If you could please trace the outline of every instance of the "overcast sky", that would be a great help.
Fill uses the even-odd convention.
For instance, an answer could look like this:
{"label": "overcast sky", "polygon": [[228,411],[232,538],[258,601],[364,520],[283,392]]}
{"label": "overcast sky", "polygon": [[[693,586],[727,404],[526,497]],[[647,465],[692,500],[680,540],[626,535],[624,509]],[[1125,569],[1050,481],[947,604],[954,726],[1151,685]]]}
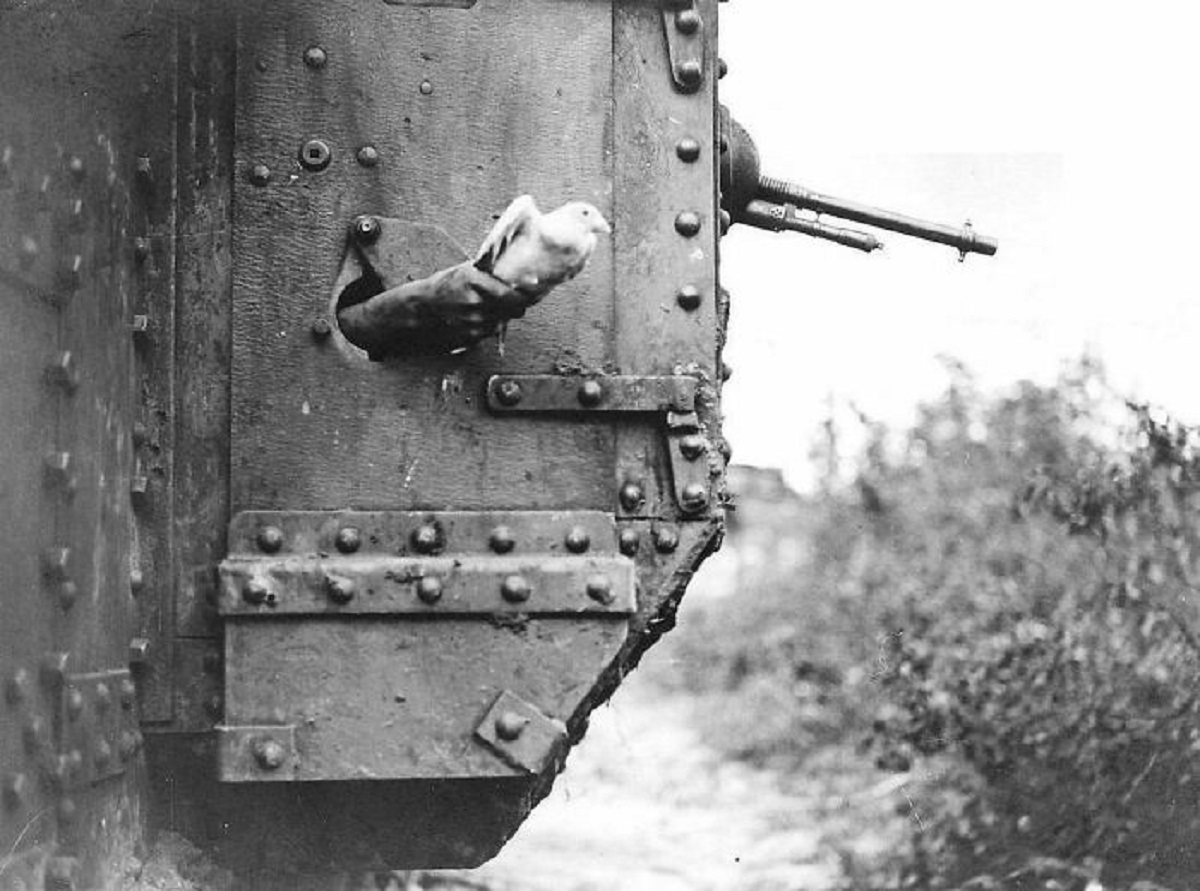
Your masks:
{"label": "overcast sky", "polygon": [[791,0],[734,0],[721,6],[721,52],[731,71],[721,84],[722,100],[755,137],[767,172],[822,191],[946,223],[972,220],[978,230],[1001,240],[996,258],[970,257],[961,265],[954,250],[884,233],[885,252],[868,255],[804,237],[735,228],[723,242],[722,277],[734,298],[727,358],[735,370],[725,395],[727,427],[738,462],[782,467],[798,485],[807,478],[805,455],[831,395],[892,423],[904,423],[918,400],[938,394],[946,381],[936,357],[946,353],[964,360],[989,387],[1025,378],[1050,381],[1064,361],[1089,350],[1107,363],[1112,381],[1124,391],[1160,404],[1186,421],[1200,422],[1200,400],[1188,360],[1200,342],[1192,237],[1200,204],[1200,169],[1193,94],[1200,77],[1200,56],[1190,46],[1195,29],[1183,3],[1108,4],[1008,2],[1004,5],[872,0],[838,4]]}

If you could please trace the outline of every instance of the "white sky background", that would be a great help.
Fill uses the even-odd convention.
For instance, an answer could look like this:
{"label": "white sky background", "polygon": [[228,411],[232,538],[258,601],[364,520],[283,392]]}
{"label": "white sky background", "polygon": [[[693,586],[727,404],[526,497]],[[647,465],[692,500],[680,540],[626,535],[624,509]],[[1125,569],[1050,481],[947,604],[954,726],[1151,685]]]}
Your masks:
{"label": "white sky background", "polygon": [[1107,363],[1111,381],[1122,391],[1157,403],[1187,422],[1200,422],[1200,400],[1190,359],[1200,345],[1194,234],[1200,226],[1200,138],[1196,114],[1200,56],[1192,46],[1197,30],[1187,3],[1010,2],[1003,4],[881,0],[835,3],[804,0],[733,0],[721,6],[721,54],[730,66],[720,97],[756,140],[767,174],[797,181],[816,190],[948,224],[972,220],[978,231],[1001,240],[996,258],[971,256],[961,265],[952,249],[882,232],[886,250],[870,255],[795,234],[773,234],[736,226],[722,244],[722,279],[734,299],[727,357],[735,372],[724,393],[727,428],[737,462],[782,467],[793,484],[806,485],[808,448],[833,396],[891,424],[906,424],[917,401],[939,394],[947,380],[935,356],[948,353],[964,361],[987,387],[1001,387],[1023,378],[1051,382],[1063,362],[1089,351]]}

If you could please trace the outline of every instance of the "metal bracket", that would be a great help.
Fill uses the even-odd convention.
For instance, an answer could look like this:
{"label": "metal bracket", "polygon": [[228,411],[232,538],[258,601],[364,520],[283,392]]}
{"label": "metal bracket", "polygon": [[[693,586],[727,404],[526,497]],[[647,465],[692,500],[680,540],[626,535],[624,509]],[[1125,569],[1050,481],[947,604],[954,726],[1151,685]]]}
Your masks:
{"label": "metal bracket", "polygon": [[216,726],[219,775],[222,782],[266,782],[291,781],[296,778],[299,759],[295,743],[295,729],[293,725],[272,725],[268,726]]}
{"label": "metal bracket", "polygon": [[534,774],[542,772],[548,765],[566,738],[566,728],[563,722],[548,717],[534,706],[505,689],[497,698],[475,730],[475,736],[487,745],[512,767]]}
{"label": "metal bracket", "polygon": [[676,89],[685,93],[693,93],[699,90],[703,83],[705,74],[705,53],[704,24],[695,0],[666,0],[663,12],[664,29],[669,59]]}

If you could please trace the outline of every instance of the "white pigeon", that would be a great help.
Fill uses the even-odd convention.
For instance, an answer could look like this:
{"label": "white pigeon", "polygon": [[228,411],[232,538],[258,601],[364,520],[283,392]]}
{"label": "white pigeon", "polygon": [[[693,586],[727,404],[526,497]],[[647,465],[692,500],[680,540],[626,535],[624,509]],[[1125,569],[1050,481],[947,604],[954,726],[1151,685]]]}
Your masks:
{"label": "white pigeon", "polygon": [[522,195],[511,202],[483,243],[476,257],[475,265],[531,299],[530,305],[539,301],[556,286],[575,277],[584,267],[597,245],[598,235],[611,233],[611,227],[597,208],[585,202],[573,201],[543,215],[530,195]]}

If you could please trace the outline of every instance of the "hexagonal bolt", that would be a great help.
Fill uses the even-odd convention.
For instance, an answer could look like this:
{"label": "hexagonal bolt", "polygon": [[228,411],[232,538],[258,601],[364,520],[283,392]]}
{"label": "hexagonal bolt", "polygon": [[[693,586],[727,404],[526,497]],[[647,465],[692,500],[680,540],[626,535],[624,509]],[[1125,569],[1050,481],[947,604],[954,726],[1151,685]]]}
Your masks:
{"label": "hexagonal bolt", "polygon": [[531,587],[529,583],[523,576],[514,574],[506,577],[501,583],[501,593],[504,599],[511,603],[523,603],[531,597]]}
{"label": "hexagonal bolt", "polygon": [[332,153],[327,143],[319,139],[311,139],[302,144],[298,154],[301,165],[307,170],[314,172],[322,171],[328,167],[332,158]]}
{"label": "hexagonal bolt", "polygon": [[282,767],[286,759],[286,751],[280,743],[269,737],[261,737],[254,740],[251,747],[252,754],[256,762],[261,769],[269,771],[277,770]]}
{"label": "hexagonal bolt", "polygon": [[280,551],[284,543],[284,536],[282,530],[278,527],[271,524],[260,529],[256,537],[256,542],[260,550],[265,553],[272,554]]}
{"label": "hexagonal bolt", "polygon": [[497,737],[504,741],[511,742],[518,739],[530,722],[530,718],[511,711],[506,711],[495,719],[494,726]]}
{"label": "hexagonal bolt", "polygon": [[131,666],[140,666],[144,665],[148,662],[150,650],[150,642],[147,638],[141,637],[135,637],[130,641],[128,653],[128,661]]}
{"label": "hexagonal bolt", "polygon": [[3,789],[3,802],[6,809],[15,811],[24,805],[30,792],[30,783],[26,774],[22,772],[14,772],[5,777]]}
{"label": "hexagonal bolt", "polygon": [[603,605],[610,605],[615,599],[613,593],[610,579],[603,575],[595,575],[588,578],[586,582],[586,593],[589,598]]}
{"label": "hexagonal bolt", "polygon": [[339,529],[335,537],[335,546],[340,553],[347,554],[351,554],[356,552],[360,549],[362,541],[360,531],[354,527],[347,526]]}
{"label": "hexagonal bolt", "polygon": [[653,530],[653,536],[656,550],[664,554],[673,552],[677,549],[679,542],[679,538],[678,533],[674,527],[668,526],[659,526]]}
{"label": "hexagonal bolt", "polygon": [[417,582],[417,594],[419,599],[428,605],[432,605],[438,602],[441,598],[443,594],[443,583],[441,579],[435,576],[424,576]]}
{"label": "hexagonal bolt", "polygon": [[505,525],[501,525],[494,528],[489,536],[489,546],[494,553],[499,554],[507,554],[513,551],[515,547],[516,540],[511,528]]}
{"label": "hexagonal bolt", "polygon": [[411,536],[412,545],[417,552],[426,555],[431,555],[442,549],[444,542],[441,533],[435,524],[423,524],[414,531]]}
{"label": "hexagonal bolt", "polygon": [[695,461],[707,452],[707,442],[704,437],[698,434],[690,434],[683,437],[679,442],[680,453],[687,461]]}
{"label": "hexagonal bolt", "polygon": [[700,307],[702,300],[702,296],[699,288],[693,285],[685,285],[678,290],[676,297],[676,301],[679,306],[686,311],[690,312],[694,311]]}
{"label": "hexagonal bolt", "polygon": [[85,702],[82,692],[73,686],[66,692],[66,712],[69,719],[73,721],[78,720],[83,712]]}
{"label": "hexagonal bolt", "polygon": [[328,58],[326,52],[322,47],[314,45],[309,47],[304,51],[303,58],[305,65],[311,69],[322,69],[327,63]]}
{"label": "hexagonal bolt", "polygon": [[357,218],[353,224],[353,233],[355,238],[360,244],[369,245],[377,241],[381,233],[381,224],[377,218],[363,215]]}
{"label": "hexagonal bolt", "polygon": [[631,557],[635,556],[638,552],[640,548],[640,542],[641,536],[637,529],[629,528],[625,528],[620,531],[618,538],[618,546],[620,551],[624,556]]}
{"label": "hexagonal bolt", "polygon": [[523,397],[522,389],[519,383],[515,381],[507,379],[502,379],[494,384],[494,391],[496,399],[502,406],[509,407],[514,407],[520,403]]}
{"label": "hexagonal bolt", "polygon": [[634,512],[643,506],[645,502],[645,493],[643,487],[638,483],[630,481],[623,484],[619,492],[619,501],[622,508],[628,512]]}
{"label": "hexagonal bolt", "polygon": [[709,495],[707,487],[700,483],[689,483],[684,486],[680,494],[681,508],[690,513],[695,513],[703,510],[709,505]]}
{"label": "hexagonal bolt", "polygon": [[581,554],[585,552],[589,549],[591,543],[590,536],[584,528],[579,526],[574,526],[567,534],[564,540],[564,543],[568,551],[575,554]]}
{"label": "hexagonal bolt", "polygon": [[328,575],[325,584],[327,595],[332,602],[341,605],[349,603],[354,598],[356,591],[356,584],[351,580],[340,576]]}
{"label": "hexagonal bolt", "polygon": [[604,396],[604,391],[602,385],[597,380],[589,380],[582,383],[579,387],[577,393],[577,398],[581,406],[588,408],[594,408],[600,405]]}

